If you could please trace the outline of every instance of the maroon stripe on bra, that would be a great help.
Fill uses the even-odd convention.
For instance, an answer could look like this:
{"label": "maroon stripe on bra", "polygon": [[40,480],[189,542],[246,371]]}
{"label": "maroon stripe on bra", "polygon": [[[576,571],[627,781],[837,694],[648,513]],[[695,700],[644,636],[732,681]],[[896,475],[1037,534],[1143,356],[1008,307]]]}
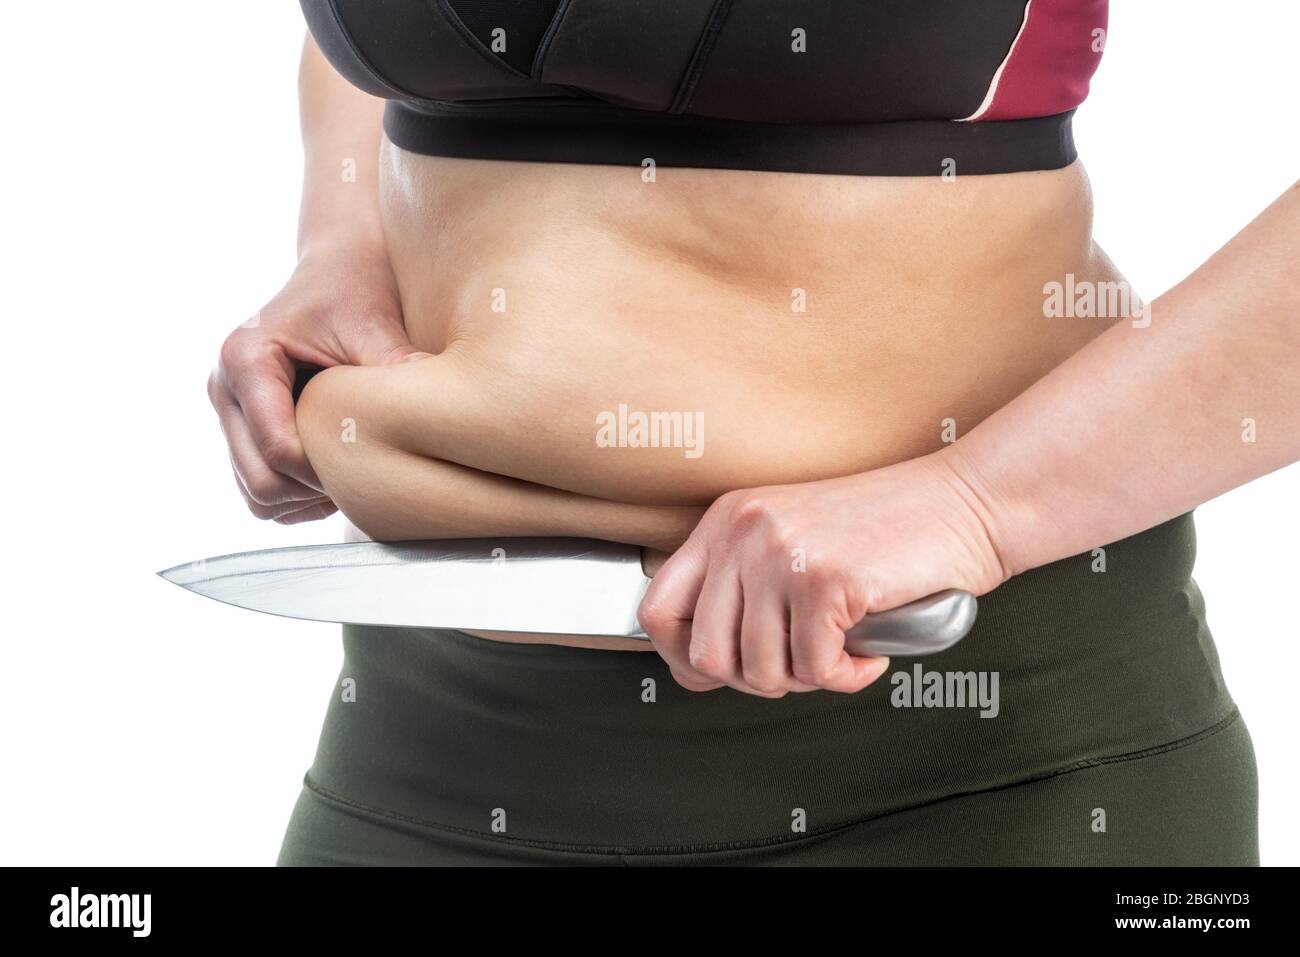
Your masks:
{"label": "maroon stripe on bra", "polygon": [[992,98],[970,119],[984,121],[1007,120],[1054,115],[1077,107],[1087,97],[1090,80],[1101,60],[1108,21],[1108,0],[1030,0],[1027,19],[990,92]]}

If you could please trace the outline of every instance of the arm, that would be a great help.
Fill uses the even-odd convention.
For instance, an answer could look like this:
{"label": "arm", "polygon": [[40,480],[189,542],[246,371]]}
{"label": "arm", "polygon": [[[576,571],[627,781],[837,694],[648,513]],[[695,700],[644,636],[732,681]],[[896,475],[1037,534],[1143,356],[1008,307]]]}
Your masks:
{"label": "arm", "polygon": [[265,306],[226,338],[207,389],[225,435],[239,488],[256,517],[291,523],[327,517],[335,508],[306,457],[295,424],[292,390],[298,365],[374,364],[398,360],[415,351],[406,338],[397,290],[384,245],[377,190],[382,101],[354,89],[330,67],[310,37],[303,49],[300,76],[301,120],[305,162],[298,244],[299,263],[283,289]]}
{"label": "arm", "polygon": [[[1300,458],[1300,298],[1293,265],[1300,259],[1300,187],[1293,187],[1194,274],[1152,304],[1150,325],[1124,322],[1110,329],[954,444],[931,454],[859,475],[825,481],[731,492],[714,502],[690,537],[654,578],[638,617],[681,685],[701,692],[724,685],[769,698],[817,688],[855,693],[885,672],[887,660],[854,658],[844,652],[844,631],[865,616],[953,587],[984,595],[1014,574],[1129,536],[1178,515],[1223,492]],[[806,556],[804,567],[792,568],[791,554]]]}
{"label": "arm", "polygon": [[1300,187],[1297,183],[1199,269],[1152,304],[1148,327],[1122,322],[1099,337],[943,452],[972,493],[1007,574],[1017,573],[1142,531],[1300,458],[1300,222]]}
{"label": "arm", "polygon": [[384,246],[378,199],[378,156],[382,133],[383,101],[364,93],[342,78],[329,64],[310,35],[304,42],[299,73],[300,126],[304,152],[304,173],[298,242],[299,257],[321,247],[329,247],[343,241],[378,253]]}

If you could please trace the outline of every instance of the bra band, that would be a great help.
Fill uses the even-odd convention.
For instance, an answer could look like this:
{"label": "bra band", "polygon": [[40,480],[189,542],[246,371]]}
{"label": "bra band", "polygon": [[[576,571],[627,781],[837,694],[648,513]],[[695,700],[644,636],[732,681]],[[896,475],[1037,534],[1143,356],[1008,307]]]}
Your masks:
{"label": "bra band", "polygon": [[410,152],[451,157],[514,161],[642,166],[650,159],[655,166],[879,176],[931,176],[1003,173],[1063,168],[1077,158],[1071,123],[1074,110],[1039,118],[971,123],[942,120],[923,120],[865,124],[819,125],[769,124],[639,112],[592,104],[534,100],[477,103],[469,110],[454,104],[421,104],[390,100],[385,112],[385,132],[395,145]]}

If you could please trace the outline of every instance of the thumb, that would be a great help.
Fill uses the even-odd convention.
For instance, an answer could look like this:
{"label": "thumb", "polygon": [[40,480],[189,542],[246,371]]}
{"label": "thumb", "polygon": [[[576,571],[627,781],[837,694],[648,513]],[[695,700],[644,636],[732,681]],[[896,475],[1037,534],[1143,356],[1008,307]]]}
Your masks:
{"label": "thumb", "polygon": [[653,637],[668,641],[685,639],[688,645],[694,611],[703,587],[708,567],[708,550],[701,537],[693,534],[656,572],[639,607],[638,617],[643,627]]}
{"label": "thumb", "polygon": [[368,330],[354,346],[352,360],[352,364],[367,366],[387,365],[431,355],[419,349],[409,341],[404,328],[400,324],[392,323]]}

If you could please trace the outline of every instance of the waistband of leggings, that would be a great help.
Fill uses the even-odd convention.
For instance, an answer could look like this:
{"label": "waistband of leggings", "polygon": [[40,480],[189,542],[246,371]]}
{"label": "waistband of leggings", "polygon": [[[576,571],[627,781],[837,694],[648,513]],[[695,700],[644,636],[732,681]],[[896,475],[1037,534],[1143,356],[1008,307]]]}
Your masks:
{"label": "waistband of leggings", "polygon": [[678,687],[656,654],[493,642],[453,631],[348,627],[343,675],[354,693],[335,695],[309,780],[323,790],[365,806],[432,825],[489,834],[503,820],[511,838],[584,846],[680,849],[733,846],[789,836],[792,813],[828,829],[961,794],[1014,784],[1188,739],[1231,719],[1236,711],[1223,683],[1199,591],[1190,576],[1196,549],[1191,513],[1119,542],[1022,574],[981,599],[976,625],[965,639],[939,656],[896,661],[883,678],[855,696],[818,692],[769,700],[724,689],[696,694]]}

